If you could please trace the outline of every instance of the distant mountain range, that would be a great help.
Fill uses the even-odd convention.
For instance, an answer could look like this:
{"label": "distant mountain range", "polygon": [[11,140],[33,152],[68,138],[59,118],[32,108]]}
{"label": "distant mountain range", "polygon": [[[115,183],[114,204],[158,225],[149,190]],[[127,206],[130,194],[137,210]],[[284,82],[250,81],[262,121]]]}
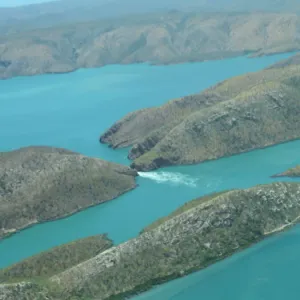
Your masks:
{"label": "distant mountain range", "polygon": [[73,71],[79,68],[99,67],[110,64],[125,64],[147,62],[155,64],[165,64],[219,59],[252,53],[252,55],[261,55],[300,50],[300,18],[297,14],[285,13],[189,13],[173,12],[171,13],[160,13],[146,14],[107,20],[102,20],[84,23],[72,23],[44,29],[37,29],[0,37],[0,78],[7,78],[15,76],[51,73],[63,73]]}
{"label": "distant mountain range", "polygon": [[[300,49],[300,18],[297,13],[300,9],[299,0],[230,0],[184,0],[125,0],[62,0],[11,8],[0,8],[0,78],[48,73],[63,73],[86,67],[99,67],[107,64],[148,62],[162,64],[222,58],[250,53],[255,53],[259,55],[291,51]],[[266,13],[267,10],[280,11]]]}
{"label": "distant mountain range", "polygon": [[59,0],[40,4],[36,4],[12,8],[0,8],[0,33],[34,28],[39,27],[47,27],[64,23],[77,22],[81,22],[114,17],[118,17],[130,14],[138,14],[143,13],[174,10],[189,11],[193,10],[206,11],[296,11],[300,11],[300,4],[298,0],[255,0],[251,1],[245,0],[156,0],[149,1],[143,0],[87,0],[83,1],[79,0]]}

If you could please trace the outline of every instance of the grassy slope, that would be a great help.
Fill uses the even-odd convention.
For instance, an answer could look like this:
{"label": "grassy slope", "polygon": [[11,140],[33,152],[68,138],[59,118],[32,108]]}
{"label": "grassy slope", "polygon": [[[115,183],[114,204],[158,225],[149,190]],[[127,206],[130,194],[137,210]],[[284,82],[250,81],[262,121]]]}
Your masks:
{"label": "grassy slope", "polygon": [[110,200],[135,187],[135,173],[127,167],[74,153],[61,149],[45,147],[31,147],[0,154],[0,237],[4,236],[33,224],[66,216],[85,208]]}
{"label": "grassy slope", "polygon": [[126,63],[149,62],[162,64],[228,57],[250,52],[276,52],[287,51],[300,48],[299,40],[295,39],[299,31],[299,16],[292,14],[260,13],[230,13],[196,14],[171,13],[140,16],[115,20],[105,20],[83,24],[79,23],[44,29],[40,29],[4,36],[0,39],[0,79],[20,75],[31,75],[45,73],[56,73],[73,71],[78,68],[100,66],[117,63]]}

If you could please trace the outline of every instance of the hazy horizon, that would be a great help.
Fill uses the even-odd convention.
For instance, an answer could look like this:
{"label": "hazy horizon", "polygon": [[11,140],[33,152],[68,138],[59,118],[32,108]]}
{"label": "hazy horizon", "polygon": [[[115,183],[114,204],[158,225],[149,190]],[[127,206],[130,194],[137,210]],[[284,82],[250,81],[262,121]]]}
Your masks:
{"label": "hazy horizon", "polygon": [[43,3],[47,2],[58,1],[60,0],[1,0],[0,3],[0,7],[13,7],[26,5],[35,4]]}
{"label": "hazy horizon", "polygon": [[37,28],[44,28],[69,23],[86,22],[111,18],[120,18],[131,15],[138,15],[146,13],[161,13],[173,10],[185,12],[244,12],[257,11],[296,12],[300,13],[300,5],[299,0],[254,0],[250,2],[246,0],[150,0],[52,0],[0,0],[0,33],[15,32]]}

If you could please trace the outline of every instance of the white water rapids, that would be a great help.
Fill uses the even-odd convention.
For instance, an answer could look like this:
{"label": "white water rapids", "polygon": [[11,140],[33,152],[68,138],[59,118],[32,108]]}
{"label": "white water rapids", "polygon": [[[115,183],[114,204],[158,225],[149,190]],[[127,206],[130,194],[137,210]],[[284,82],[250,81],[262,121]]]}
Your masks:
{"label": "white water rapids", "polygon": [[156,181],[158,183],[167,183],[177,185],[184,185],[192,187],[196,187],[197,185],[198,178],[192,178],[191,176],[184,174],[176,172],[138,172],[139,176]]}

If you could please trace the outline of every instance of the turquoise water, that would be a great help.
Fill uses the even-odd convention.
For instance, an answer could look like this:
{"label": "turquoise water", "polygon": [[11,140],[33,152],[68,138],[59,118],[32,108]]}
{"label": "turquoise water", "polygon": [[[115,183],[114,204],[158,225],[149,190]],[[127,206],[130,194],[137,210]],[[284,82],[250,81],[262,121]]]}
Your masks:
{"label": "turquoise water", "polygon": [[299,252],[300,248],[300,224],[294,228],[284,233],[268,239],[254,246],[204,270],[168,283],[158,287],[144,294],[134,298],[134,300],[196,300],[200,299],[209,300],[268,300],[299,299],[300,288],[298,275],[300,266]]}
{"label": "turquoise water", "polygon": [[[269,57],[250,59],[243,57],[220,61],[166,66],[133,65],[125,66],[110,66],[100,69],[80,70],[70,74],[21,77],[6,81],[0,81],[0,151],[6,151],[29,145],[47,145],[63,147],[88,155],[128,164],[126,149],[114,151],[98,143],[98,136],[115,121],[128,112],[144,107],[159,105],[170,99],[197,92],[217,82],[236,75],[261,69],[290,55],[283,54]],[[259,183],[272,182],[268,176],[300,163],[299,149],[300,140],[270,148],[193,166],[184,166],[168,168],[156,172],[142,173],[137,180],[141,187],[111,202],[91,208],[65,219],[34,226],[0,242],[0,267],[6,266],[51,247],[79,238],[99,233],[107,233],[117,244],[137,235],[141,229],[156,219],[169,213],[187,201],[204,194],[225,189],[249,187]],[[152,299],[168,299],[163,295]],[[190,296],[186,298],[173,299],[197,299]]]}

